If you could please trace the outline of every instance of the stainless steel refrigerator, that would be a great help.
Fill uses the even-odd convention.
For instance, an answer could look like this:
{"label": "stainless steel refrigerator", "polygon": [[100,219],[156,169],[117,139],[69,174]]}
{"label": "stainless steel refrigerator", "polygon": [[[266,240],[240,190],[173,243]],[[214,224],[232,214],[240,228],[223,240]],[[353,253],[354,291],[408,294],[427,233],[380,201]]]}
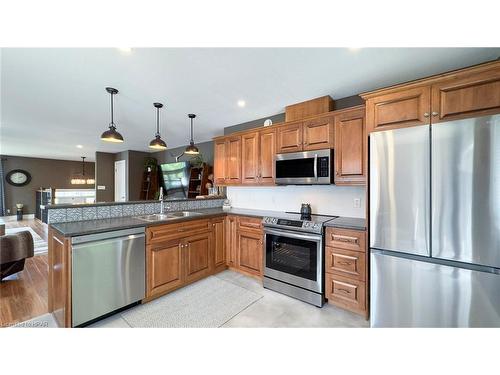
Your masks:
{"label": "stainless steel refrigerator", "polygon": [[371,325],[375,327],[500,327],[500,115],[496,115],[379,132],[370,133],[370,219]]}

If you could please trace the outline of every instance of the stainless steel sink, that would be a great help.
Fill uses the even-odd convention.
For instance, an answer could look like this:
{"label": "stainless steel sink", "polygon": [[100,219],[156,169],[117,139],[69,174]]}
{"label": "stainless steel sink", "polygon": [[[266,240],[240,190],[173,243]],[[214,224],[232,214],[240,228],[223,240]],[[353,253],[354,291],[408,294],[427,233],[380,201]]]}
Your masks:
{"label": "stainless steel sink", "polygon": [[165,214],[149,214],[147,215],[136,216],[135,218],[141,220],[153,222],[151,221],[158,221],[172,219],[175,217],[169,217],[169,215]]}
{"label": "stainless steel sink", "polygon": [[192,211],[182,211],[180,212],[173,212],[166,214],[169,216],[176,217],[174,218],[183,217],[187,217],[201,215],[201,213]]}
{"label": "stainless steel sink", "polygon": [[202,214],[198,212],[188,211],[182,211],[180,212],[173,212],[165,214],[153,214],[137,216],[134,218],[141,220],[151,222],[155,221],[170,220],[183,217],[188,217],[200,215]]}

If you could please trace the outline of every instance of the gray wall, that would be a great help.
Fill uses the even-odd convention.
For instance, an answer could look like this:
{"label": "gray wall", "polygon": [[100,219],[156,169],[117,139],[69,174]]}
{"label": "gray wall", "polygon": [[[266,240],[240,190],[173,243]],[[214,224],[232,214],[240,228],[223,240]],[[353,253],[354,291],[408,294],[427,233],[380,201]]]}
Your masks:
{"label": "gray wall", "polygon": [[[187,145],[185,146],[179,147],[163,151],[150,154],[153,157],[157,158],[159,164],[173,162],[175,162],[175,157],[183,153]],[[213,152],[214,152],[213,141],[206,141],[208,142],[196,143],[196,144],[205,162],[213,166],[214,155]],[[188,155],[184,155],[178,160],[183,161],[188,161],[193,157]]]}
{"label": "gray wall", "polygon": [[106,186],[106,190],[96,190],[96,202],[114,202],[114,161],[126,160],[126,188],[127,200],[132,201],[139,200],[144,168],[144,159],[147,157],[155,157],[155,154],[146,152],[138,151],[129,150],[117,153],[112,153],[96,152],[96,181],[97,185],[102,185]]}
{"label": "gray wall", "polygon": [[[96,202],[110,202],[114,201],[114,169],[115,153],[96,152],[95,173],[96,185]],[[98,190],[97,188],[100,184],[100,186],[105,186],[105,190]]]}
{"label": "gray wall", "polygon": [[[69,189],[72,188],[94,188],[94,185],[71,185],[70,181],[73,175],[81,174],[82,169],[82,165],[81,161],[73,161],[49,159],[11,156],[1,156],[4,160],[5,174],[14,169],[21,169],[25,170],[31,174],[32,178],[31,182],[27,185],[22,187],[14,187],[5,181],[6,208],[11,210],[11,214],[15,214],[15,204],[20,203],[24,204],[24,213],[30,214],[35,212],[35,193],[40,187],[47,188]],[[94,176],[94,162],[85,162],[85,175],[89,178]]]}
{"label": "gray wall", "polygon": [[144,162],[146,157],[156,157],[152,153],[137,151],[129,151],[128,154],[128,196],[130,201],[135,201],[140,199],[140,195],[142,184],[143,175],[144,169]]}

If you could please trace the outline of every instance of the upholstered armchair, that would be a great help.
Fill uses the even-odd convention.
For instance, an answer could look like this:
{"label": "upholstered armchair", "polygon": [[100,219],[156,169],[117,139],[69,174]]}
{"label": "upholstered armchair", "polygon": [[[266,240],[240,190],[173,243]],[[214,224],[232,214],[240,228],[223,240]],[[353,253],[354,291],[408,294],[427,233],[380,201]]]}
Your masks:
{"label": "upholstered armchair", "polygon": [[8,276],[21,271],[24,269],[25,259],[34,256],[34,243],[32,235],[29,231],[23,231],[21,232],[9,235],[0,236],[0,282],[4,278]]}

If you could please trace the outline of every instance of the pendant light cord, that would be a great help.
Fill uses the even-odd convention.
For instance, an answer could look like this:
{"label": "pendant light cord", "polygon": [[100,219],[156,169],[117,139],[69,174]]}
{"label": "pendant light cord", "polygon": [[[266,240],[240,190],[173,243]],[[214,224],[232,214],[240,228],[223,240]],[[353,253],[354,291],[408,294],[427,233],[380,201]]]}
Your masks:
{"label": "pendant light cord", "polygon": [[159,136],[160,135],[159,128],[159,108],[157,108],[157,127],[156,136]]}
{"label": "pendant light cord", "polygon": [[113,95],[115,94],[111,93],[110,92],[111,98],[111,121],[110,126],[116,127],[114,125],[114,112],[113,99]]}
{"label": "pendant light cord", "polygon": [[194,144],[193,135],[193,118],[189,119],[191,120],[191,138],[190,143],[193,144]]}

